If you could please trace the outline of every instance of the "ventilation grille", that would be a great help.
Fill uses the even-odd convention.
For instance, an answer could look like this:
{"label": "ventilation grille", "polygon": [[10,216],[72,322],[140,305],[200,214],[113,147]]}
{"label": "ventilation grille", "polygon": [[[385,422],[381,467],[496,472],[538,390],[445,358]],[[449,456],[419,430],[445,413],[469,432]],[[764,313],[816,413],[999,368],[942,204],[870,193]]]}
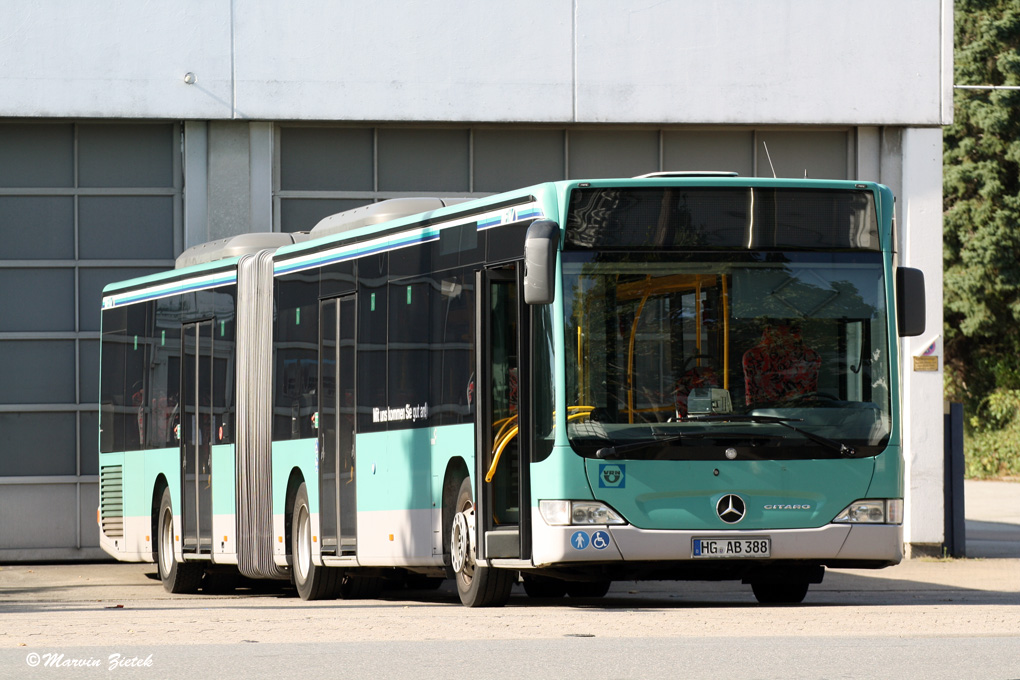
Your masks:
{"label": "ventilation grille", "polygon": [[108,537],[115,538],[122,538],[124,534],[123,503],[123,471],[121,465],[102,467],[100,471],[100,515],[102,532]]}

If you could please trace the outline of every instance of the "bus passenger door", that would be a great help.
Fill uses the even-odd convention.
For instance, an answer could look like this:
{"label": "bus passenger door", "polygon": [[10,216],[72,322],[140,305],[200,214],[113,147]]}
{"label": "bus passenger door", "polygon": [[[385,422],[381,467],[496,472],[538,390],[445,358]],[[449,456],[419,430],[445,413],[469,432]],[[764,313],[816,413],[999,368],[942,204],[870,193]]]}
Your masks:
{"label": "bus passenger door", "polygon": [[319,514],[322,553],[326,555],[354,555],[356,551],[355,430],[355,296],[320,301],[319,377],[317,390],[319,395],[319,419],[318,458],[320,499]]}
{"label": "bus passenger door", "polygon": [[213,320],[194,323],[185,324],[182,328],[181,400],[182,416],[180,424],[182,488],[182,548],[185,553],[210,554],[212,547],[212,469],[213,405],[212,383],[213,367]]}
{"label": "bus passenger door", "polygon": [[476,433],[476,469],[475,473],[476,529],[479,559],[509,558],[529,559],[530,493],[528,455],[529,443],[526,395],[530,393],[527,384],[529,363],[523,339],[528,337],[520,290],[520,267],[479,271],[477,279],[477,335],[476,370],[479,405]]}

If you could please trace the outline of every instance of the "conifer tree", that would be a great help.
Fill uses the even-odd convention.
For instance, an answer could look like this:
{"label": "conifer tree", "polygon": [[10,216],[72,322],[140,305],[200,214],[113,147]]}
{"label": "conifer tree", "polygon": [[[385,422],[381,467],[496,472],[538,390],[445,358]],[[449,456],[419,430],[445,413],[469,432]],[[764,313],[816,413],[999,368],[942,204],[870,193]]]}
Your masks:
{"label": "conifer tree", "polygon": [[[944,130],[944,300],[947,397],[965,402],[969,414],[979,412],[982,401],[996,390],[1020,390],[1020,90],[956,90],[954,96],[954,124]],[[1020,86],[1020,0],[955,0],[955,84],[960,85]]]}

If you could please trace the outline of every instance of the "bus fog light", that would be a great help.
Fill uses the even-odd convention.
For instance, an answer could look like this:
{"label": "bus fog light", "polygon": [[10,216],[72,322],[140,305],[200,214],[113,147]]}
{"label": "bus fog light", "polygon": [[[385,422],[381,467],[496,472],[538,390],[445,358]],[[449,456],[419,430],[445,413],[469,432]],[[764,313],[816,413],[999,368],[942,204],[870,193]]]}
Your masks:
{"label": "bus fog light", "polygon": [[545,522],[551,526],[588,525],[619,525],[626,524],[625,520],[617,513],[603,503],[588,501],[542,500],[539,504],[540,513]]}
{"label": "bus fog light", "polygon": [[570,518],[571,514],[570,501],[564,500],[541,500],[539,503],[540,514],[546,523],[551,526],[565,526],[570,524]]}
{"label": "bus fog light", "polygon": [[843,510],[832,522],[837,523],[883,523],[898,524],[902,522],[902,499],[887,500],[881,499],[869,500],[856,501]]}

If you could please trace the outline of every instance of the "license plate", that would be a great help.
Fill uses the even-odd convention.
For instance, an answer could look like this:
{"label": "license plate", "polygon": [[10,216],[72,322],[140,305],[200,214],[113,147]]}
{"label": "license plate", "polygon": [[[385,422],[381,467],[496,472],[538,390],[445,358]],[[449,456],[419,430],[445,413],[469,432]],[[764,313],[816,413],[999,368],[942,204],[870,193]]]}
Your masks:
{"label": "license plate", "polygon": [[692,557],[697,558],[771,558],[771,539],[767,537],[746,537],[744,538],[693,538],[692,543]]}

